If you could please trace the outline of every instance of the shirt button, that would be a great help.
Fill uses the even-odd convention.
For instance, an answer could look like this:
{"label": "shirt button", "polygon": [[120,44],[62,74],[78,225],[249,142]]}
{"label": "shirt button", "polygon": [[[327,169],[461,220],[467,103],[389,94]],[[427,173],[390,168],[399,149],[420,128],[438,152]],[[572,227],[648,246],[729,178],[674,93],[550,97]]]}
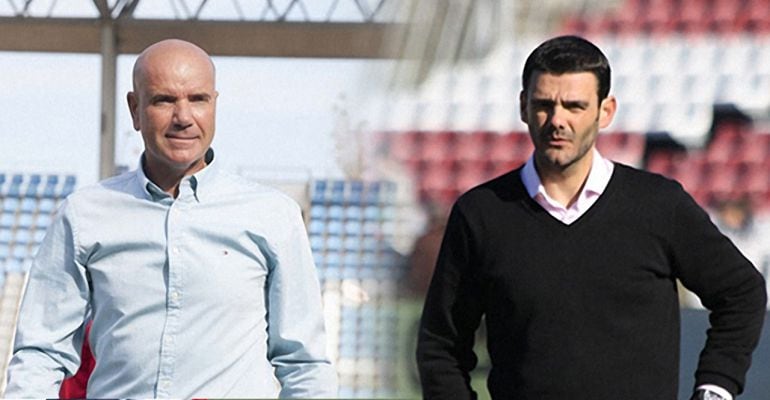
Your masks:
{"label": "shirt button", "polygon": [[171,383],[169,380],[164,379],[159,382],[159,387],[160,385],[161,389],[167,389],[170,387]]}
{"label": "shirt button", "polygon": [[176,291],[172,291],[170,295],[172,300],[178,300],[179,296],[179,293]]}
{"label": "shirt button", "polygon": [[178,255],[179,253],[180,255],[180,251],[179,247],[173,247],[172,252],[173,250],[173,253]]}
{"label": "shirt button", "polygon": [[164,344],[169,345],[173,343],[173,337],[168,336],[164,338]]}

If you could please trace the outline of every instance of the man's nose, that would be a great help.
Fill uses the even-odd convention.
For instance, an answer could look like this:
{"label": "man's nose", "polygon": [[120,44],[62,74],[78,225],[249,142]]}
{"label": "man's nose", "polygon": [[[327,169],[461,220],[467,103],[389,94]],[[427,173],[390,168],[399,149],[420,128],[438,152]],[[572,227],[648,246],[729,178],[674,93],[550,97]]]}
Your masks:
{"label": "man's nose", "polygon": [[552,109],[549,117],[549,121],[552,126],[558,130],[562,130],[566,128],[566,111],[564,108],[557,105]]}
{"label": "man's nose", "polygon": [[178,102],[175,106],[173,118],[173,124],[181,129],[185,129],[192,124],[192,111],[189,102],[183,100]]}

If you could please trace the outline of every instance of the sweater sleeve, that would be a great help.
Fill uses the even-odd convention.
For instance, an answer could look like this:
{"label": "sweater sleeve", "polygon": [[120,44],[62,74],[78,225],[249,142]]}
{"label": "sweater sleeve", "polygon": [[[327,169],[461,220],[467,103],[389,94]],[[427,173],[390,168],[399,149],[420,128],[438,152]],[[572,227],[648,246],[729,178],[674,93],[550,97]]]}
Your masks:
{"label": "sweater sleeve", "polygon": [[473,275],[473,263],[478,260],[474,255],[472,237],[467,221],[456,205],[451,212],[439,254],[435,271],[428,292],[422,316],[418,338],[417,355],[417,363],[422,385],[424,399],[476,399],[476,393],[471,389],[469,372],[476,366],[477,360],[473,350],[475,332],[479,325],[483,310],[480,290]]}
{"label": "sweater sleeve", "polygon": [[765,284],[761,275],[733,244],[730,240],[721,233],[711,221],[706,212],[697,205],[679,186],[674,218],[671,222],[672,232],[671,250],[676,274],[685,287],[697,294],[706,308],[710,310],[710,328],[707,333],[707,341],[701,353],[696,374],[696,385],[711,384],[722,386],[734,395],[743,392],[746,374],[751,362],[751,353],[757,346],[764,319],[766,300]]}

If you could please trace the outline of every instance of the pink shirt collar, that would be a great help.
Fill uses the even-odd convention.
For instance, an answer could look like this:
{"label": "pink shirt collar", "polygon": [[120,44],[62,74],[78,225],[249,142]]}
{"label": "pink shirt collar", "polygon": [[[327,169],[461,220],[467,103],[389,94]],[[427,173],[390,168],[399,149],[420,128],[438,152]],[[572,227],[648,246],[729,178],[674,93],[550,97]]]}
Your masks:
{"label": "pink shirt collar", "polygon": [[533,155],[528,159],[521,172],[521,179],[529,195],[552,216],[563,223],[569,225],[585,213],[598,199],[608,185],[615,165],[600,154],[598,150],[594,149],[592,165],[585,184],[576,201],[570,207],[566,208],[548,196],[536,171]]}

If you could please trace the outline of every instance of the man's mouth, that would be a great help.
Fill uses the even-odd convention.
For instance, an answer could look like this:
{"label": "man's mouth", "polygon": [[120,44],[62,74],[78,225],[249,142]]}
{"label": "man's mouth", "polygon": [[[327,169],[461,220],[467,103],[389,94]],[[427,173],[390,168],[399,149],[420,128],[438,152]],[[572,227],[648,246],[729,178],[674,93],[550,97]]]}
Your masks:
{"label": "man's mouth", "polygon": [[546,137],[546,142],[551,145],[559,145],[557,146],[563,145],[569,143],[569,141],[567,138],[559,137]]}
{"label": "man's mouth", "polygon": [[166,134],[165,136],[167,139],[181,141],[189,141],[196,140],[198,136],[173,135],[175,134]]}

